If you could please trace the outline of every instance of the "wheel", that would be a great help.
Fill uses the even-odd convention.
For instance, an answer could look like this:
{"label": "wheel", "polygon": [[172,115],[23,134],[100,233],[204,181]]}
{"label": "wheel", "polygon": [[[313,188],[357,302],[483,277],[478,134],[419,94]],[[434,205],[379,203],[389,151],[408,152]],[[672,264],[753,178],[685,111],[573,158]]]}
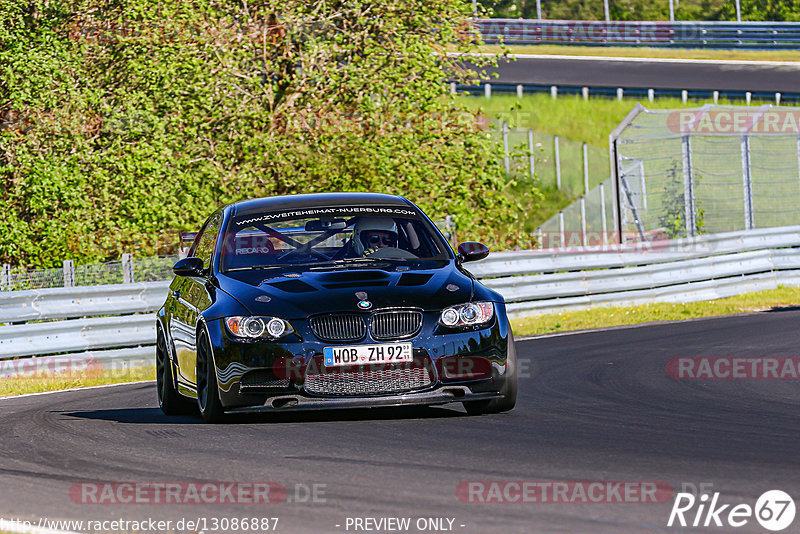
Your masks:
{"label": "wheel", "polygon": [[156,357],[157,387],[159,407],[165,415],[179,415],[188,413],[193,409],[193,404],[187,399],[179,394],[176,388],[173,366],[169,356],[166,339],[161,328],[157,327]]}
{"label": "wheel", "polygon": [[224,418],[224,411],[219,396],[218,385],[213,357],[213,353],[207,331],[203,330],[198,339],[197,348],[197,362],[196,367],[198,407],[203,418],[206,422],[213,423],[221,422]]}
{"label": "wheel", "polygon": [[480,401],[464,402],[463,404],[465,409],[469,415],[479,415],[499,413],[512,410],[515,406],[517,397],[518,381],[518,375],[515,345],[510,327],[508,333],[506,381],[501,388],[500,392],[503,396],[502,398]]}

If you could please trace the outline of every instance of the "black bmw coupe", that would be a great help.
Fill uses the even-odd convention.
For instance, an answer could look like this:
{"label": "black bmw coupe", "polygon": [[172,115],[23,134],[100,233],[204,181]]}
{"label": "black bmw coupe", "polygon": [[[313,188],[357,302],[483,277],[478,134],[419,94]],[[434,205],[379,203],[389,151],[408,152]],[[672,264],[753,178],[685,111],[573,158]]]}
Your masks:
{"label": "black bmw coupe", "polygon": [[197,235],[187,257],[176,262],[168,297],[157,315],[157,377],[159,405],[165,414],[183,413],[196,404],[205,421],[217,422],[229,413],[462,403],[470,415],[511,411],[518,395],[515,347],[502,296],[479,283],[461,264],[486,257],[489,250],[477,242],[462,243],[456,255],[431,220],[409,200],[396,196],[360,193],[332,193],[255,199],[224,206],[211,215]]}

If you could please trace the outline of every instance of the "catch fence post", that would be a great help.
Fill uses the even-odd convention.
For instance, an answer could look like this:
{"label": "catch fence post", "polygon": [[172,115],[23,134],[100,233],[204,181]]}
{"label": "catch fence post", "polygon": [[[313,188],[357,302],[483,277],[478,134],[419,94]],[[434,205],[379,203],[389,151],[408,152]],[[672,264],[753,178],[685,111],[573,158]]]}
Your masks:
{"label": "catch fence post", "polygon": [[754,222],[752,196],[752,188],[751,169],[749,136],[745,134],[741,138],[741,152],[742,168],[743,186],[744,206],[745,230],[751,230],[754,228]]}
{"label": "catch fence post", "polygon": [[534,146],[533,131],[529,129],[528,132],[528,140],[529,162],[529,168],[530,178],[532,182],[535,180],[535,165]]}
{"label": "catch fence post", "polygon": [[503,142],[504,156],[504,162],[505,174],[508,176],[510,173],[510,157],[509,153],[508,132],[508,126],[507,122],[503,122],[502,127]]}
{"label": "catch fence post", "polygon": [[682,138],[682,152],[683,166],[684,188],[685,220],[685,225],[687,237],[694,237],[696,226],[694,218],[694,199],[691,150],[690,134],[685,134]]}
{"label": "catch fence post", "polygon": [[587,234],[586,211],[585,196],[580,197],[581,224],[582,236],[582,244],[584,247],[587,246]]}
{"label": "catch fence post", "polygon": [[73,260],[64,260],[62,265],[63,271],[63,275],[64,287],[75,287],[75,281],[74,264]]}
{"label": "catch fence post", "polygon": [[559,137],[554,135],[554,153],[555,163],[556,179],[557,189],[561,191],[561,169],[560,160]]}
{"label": "catch fence post", "polygon": [[587,195],[589,192],[589,176],[588,153],[588,148],[587,143],[584,142],[582,146],[583,152],[583,160],[584,182],[584,195]]}
{"label": "catch fence post", "polygon": [[123,283],[129,284],[130,283],[134,283],[134,268],[132,254],[128,253],[123,253],[121,262],[122,264],[123,279]]}
{"label": "catch fence post", "polygon": [[2,290],[7,291],[11,290],[11,281],[10,264],[2,264],[2,279],[0,282],[2,285]]}
{"label": "catch fence post", "polygon": [[603,245],[607,244],[607,221],[605,205],[605,187],[603,182],[599,186],[600,201],[601,217],[601,223],[603,238]]}

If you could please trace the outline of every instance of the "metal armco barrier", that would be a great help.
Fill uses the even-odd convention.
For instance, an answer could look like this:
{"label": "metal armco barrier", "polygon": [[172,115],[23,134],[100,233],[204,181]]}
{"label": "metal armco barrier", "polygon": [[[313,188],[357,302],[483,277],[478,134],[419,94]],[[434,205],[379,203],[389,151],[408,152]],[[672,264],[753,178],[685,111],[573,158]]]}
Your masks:
{"label": "metal armco barrier", "polygon": [[153,344],[155,339],[155,316],[151,314],[137,314],[128,316],[76,319],[0,327],[0,358],[36,355],[58,352],[67,352],[116,347],[126,347]]}
{"label": "metal armco barrier", "polygon": [[800,285],[800,227],[784,227],[753,231],[742,231],[646,244],[608,245],[606,251],[581,249],[557,252],[545,250],[495,254],[469,269],[488,286],[504,295],[511,316],[610,305],[622,306],[658,302],[688,302],[726,297],[744,292]]}
{"label": "metal armco barrier", "polygon": [[485,43],[494,44],[502,41],[508,44],[560,44],[571,45],[711,48],[764,49],[795,49],[800,43],[800,23],[790,22],[698,22],[598,21],[503,19],[482,19],[475,22]]}
{"label": "metal armco barrier", "polygon": [[[748,291],[800,285],[800,226],[734,232],[654,243],[634,243],[567,250],[547,250],[494,253],[485,260],[466,265],[482,282],[504,295],[511,316],[605,305],[633,305],[656,302],[686,302],[724,297]],[[0,293],[0,316],[6,325],[0,327],[0,362],[8,358],[57,354],[54,358],[90,358],[105,362],[153,362],[155,319],[153,313],[166,297],[168,282],[147,283],[9,292]]]}
{"label": "metal armco barrier", "polygon": [[113,314],[136,313],[154,311],[159,308],[166,298],[166,293],[170,282],[145,283],[74,287],[4,292],[0,294],[0,322],[13,322],[60,319]]}

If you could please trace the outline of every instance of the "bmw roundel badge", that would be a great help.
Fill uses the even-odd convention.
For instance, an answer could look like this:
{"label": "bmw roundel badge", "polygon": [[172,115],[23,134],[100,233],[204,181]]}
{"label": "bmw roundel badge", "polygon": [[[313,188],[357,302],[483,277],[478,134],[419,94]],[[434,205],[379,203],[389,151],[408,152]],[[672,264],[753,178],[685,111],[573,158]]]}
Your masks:
{"label": "bmw roundel badge", "polygon": [[357,305],[360,309],[364,310],[368,310],[372,307],[372,303],[368,300],[360,300]]}

